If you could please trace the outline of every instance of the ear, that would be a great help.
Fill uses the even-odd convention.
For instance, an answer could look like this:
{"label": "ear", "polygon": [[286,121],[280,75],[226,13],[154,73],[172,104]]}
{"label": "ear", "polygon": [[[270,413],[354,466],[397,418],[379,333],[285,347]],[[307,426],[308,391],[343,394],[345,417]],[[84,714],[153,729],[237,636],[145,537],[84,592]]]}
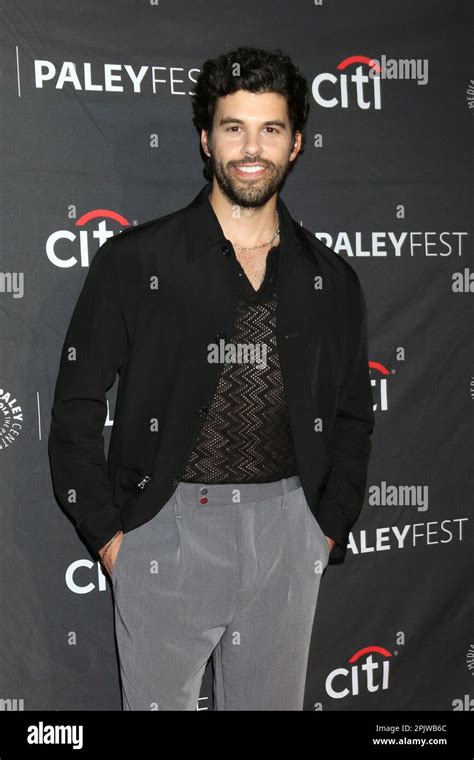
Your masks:
{"label": "ear", "polygon": [[289,157],[289,161],[294,161],[299,153],[301,149],[302,143],[302,131],[296,131],[295,133],[292,151]]}
{"label": "ear", "polygon": [[[210,135],[208,130],[201,130],[201,135],[200,140],[202,148],[205,154],[209,157],[210,157],[209,144],[211,141]],[[212,143],[211,146],[212,148]]]}

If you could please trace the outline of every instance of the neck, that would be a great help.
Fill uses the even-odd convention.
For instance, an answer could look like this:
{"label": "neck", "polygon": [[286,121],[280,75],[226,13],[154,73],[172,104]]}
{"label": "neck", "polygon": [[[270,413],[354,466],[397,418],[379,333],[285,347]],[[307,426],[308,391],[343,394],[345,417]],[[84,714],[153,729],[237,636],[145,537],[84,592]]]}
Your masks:
{"label": "neck", "polygon": [[235,205],[221,190],[215,179],[209,198],[211,204],[226,238],[233,242],[234,240],[243,246],[257,245],[270,239],[276,231],[277,210],[277,193],[275,193],[263,207],[251,208],[240,207],[239,216],[235,217]]}

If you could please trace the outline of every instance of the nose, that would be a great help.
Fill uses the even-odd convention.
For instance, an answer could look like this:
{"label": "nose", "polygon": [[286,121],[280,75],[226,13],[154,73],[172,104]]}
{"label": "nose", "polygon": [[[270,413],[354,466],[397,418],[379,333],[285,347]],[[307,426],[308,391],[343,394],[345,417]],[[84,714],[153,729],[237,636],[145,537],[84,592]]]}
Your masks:
{"label": "nose", "polygon": [[243,148],[244,153],[253,159],[259,152],[261,148],[259,141],[258,133],[254,134],[249,131],[246,136],[244,143]]}

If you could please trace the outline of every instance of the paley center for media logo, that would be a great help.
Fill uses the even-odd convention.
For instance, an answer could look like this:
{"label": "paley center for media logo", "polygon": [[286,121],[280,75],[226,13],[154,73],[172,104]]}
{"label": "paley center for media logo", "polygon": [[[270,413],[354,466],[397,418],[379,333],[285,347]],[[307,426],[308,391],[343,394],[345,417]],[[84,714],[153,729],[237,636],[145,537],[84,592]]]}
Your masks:
{"label": "paley center for media logo", "polygon": [[10,390],[4,388],[0,388],[0,450],[4,450],[10,447],[16,441],[22,430],[23,426],[23,410],[18,401]]}

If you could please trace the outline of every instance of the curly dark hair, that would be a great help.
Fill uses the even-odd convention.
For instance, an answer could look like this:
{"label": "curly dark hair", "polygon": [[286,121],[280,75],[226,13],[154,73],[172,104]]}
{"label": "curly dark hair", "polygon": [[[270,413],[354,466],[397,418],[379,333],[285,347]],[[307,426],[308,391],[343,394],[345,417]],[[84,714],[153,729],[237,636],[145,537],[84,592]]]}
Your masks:
{"label": "curly dark hair", "polygon": [[[202,129],[207,130],[211,136],[215,109],[218,98],[240,90],[245,90],[255,93],[273,92],[281,94],[286,98],[293,139],[296,131],[302,131],[302,153],[304,145],[304,130],[310,110],[310,95],[307,81],[288,55],[284,54],[281,49],[267,50],[242,46],[213,59],[206,60],[198,77],[192,99],[193,123],[200,134]],[[201,153],[205,161],[204,176],[210,181],[213,175],[209,157],[205,155],[201,147]]]}

